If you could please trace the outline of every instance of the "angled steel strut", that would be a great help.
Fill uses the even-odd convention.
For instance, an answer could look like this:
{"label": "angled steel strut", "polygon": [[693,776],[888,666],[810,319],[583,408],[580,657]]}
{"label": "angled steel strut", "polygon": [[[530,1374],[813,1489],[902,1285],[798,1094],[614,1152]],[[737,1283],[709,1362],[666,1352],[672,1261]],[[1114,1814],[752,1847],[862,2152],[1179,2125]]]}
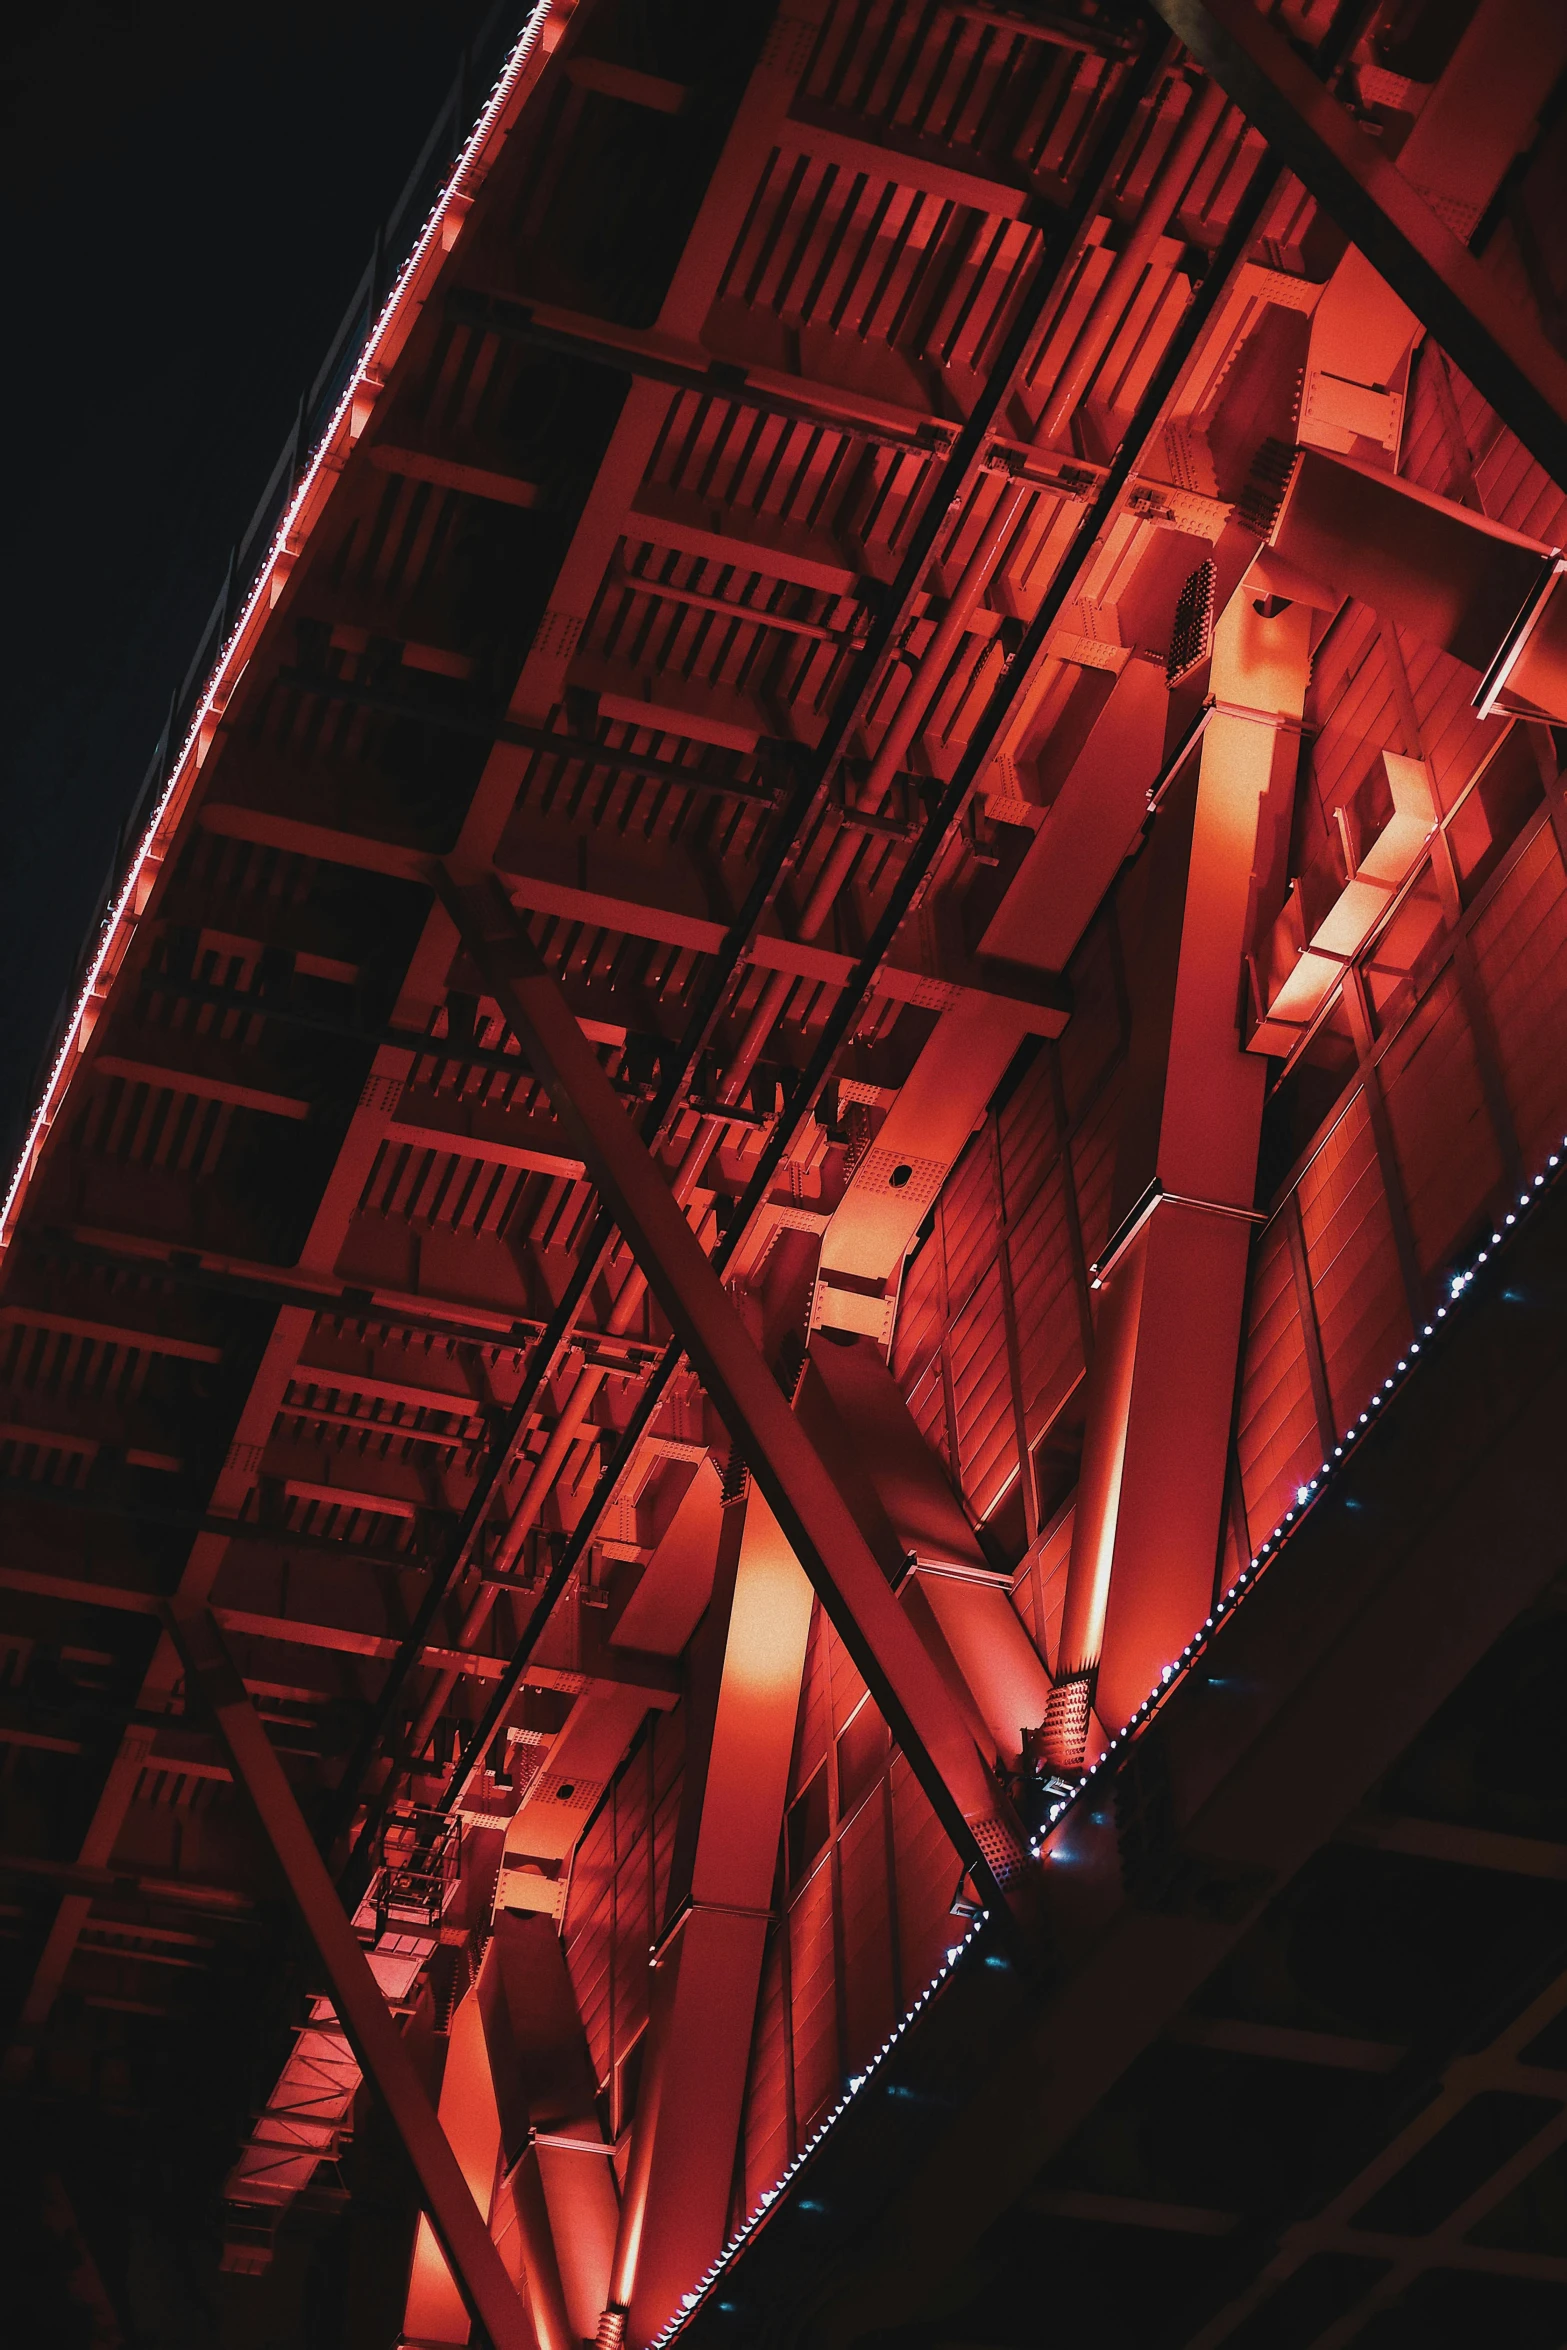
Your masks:
{"label": "angled steel strut", "polygon": [[552,974],[543,968],[497,880],[474,881],[438,866],[435,881],[488,988],[526,1049],[606,1206],[610,1209],[832,1620],[969,1872],[987,1901],[1009,1905],[1023,1894],[1026,1846],[942,1680],[825,1467],[733,1308],[659,1166],[638,1137]]}

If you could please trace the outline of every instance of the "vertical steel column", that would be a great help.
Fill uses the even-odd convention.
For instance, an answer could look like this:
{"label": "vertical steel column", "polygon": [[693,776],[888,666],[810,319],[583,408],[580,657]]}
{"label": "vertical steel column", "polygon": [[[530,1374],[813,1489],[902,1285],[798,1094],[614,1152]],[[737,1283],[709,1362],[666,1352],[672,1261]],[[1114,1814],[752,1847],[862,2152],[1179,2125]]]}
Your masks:
{"label": "vertical steel column", "polygon": [[[1088,1422],[1062,1625],[1058,1681],[1047,1716],[1055,1760],[1081,1760],[1090,1692],[1107,1729],[1126,1720],[1208,1611],[1223,1505],[1266,1068],[1240,1048],[1237,995],[1257,876],[1278,863],[1289,817],[1309,659],[1310,612],[1295,605],[1270,618],[1254,588],[1241,585],[1216,628],[1210,687],[1215,707],[1203,738],[1189,842],[1154,839],[1172,868],[1163,876],[1177,917],[1173,938],[1150,949],[1133,1023],[1130,1107],[1117,1183],[1144,1207],[1101,1277],[1105,1285],[1088,1393]],[[1160,825],[1183,821],[1171,808]]]}
{"label": "vertical steel column", "polygon": [[635,2344],[651,2339],[722,2247],[810,1627],[811,1588],[763,1496],[755,1489],[726,1509],[705,1665],[708,1688],[696,1690],[667,1927],[654,1968],[649,2031],[611,2284],[611,2307],[628,2310],[627,2337]]}
{"label": "vertical steel column", "polygon": [[431,2222],[465,2304],[494,2350],[536,2350],[532,2325],[498,2255],[454,2152],[436,2116],[322,1860],[286,1776],[208,1609],[176,1600],[168,1610],[169,1629],[186,1667],[187,1690],[210,1711],[238,1782],[244,1788],[322,1963],[340,2021],[365,2075],[377,2090],[410,2160]]}
{"label": "vertical steel column", "polygon": [[497,1911],[476,1990],[497,2091],[506,2174],[498,2198],[497,2241],[506,2247],[514,2236],[541,2350],[571,2350],[595,2333],[607,2294],[618,2215],[611,2147],[604,2139],[596,2108],[596,2079],[557,1922],[545,1912],[520,1913],[503,1908]]}
{"label": "vertical steel column", "polygon": [[[501,2126],[476,1992],[471,1988],[452,2014],[436,2116],[458,2162],[479,2215],[488,2222],[497,2173]],[[451,2345],[458,2350],[470,2340],[469,2314],[449,2263],[443,2255],[428,2217],[422,2214],[417,2225],[403,2325],[404,2338],[425,2345]],[[541,2344],[541,2350],[556,2350],[556,2344]]]}

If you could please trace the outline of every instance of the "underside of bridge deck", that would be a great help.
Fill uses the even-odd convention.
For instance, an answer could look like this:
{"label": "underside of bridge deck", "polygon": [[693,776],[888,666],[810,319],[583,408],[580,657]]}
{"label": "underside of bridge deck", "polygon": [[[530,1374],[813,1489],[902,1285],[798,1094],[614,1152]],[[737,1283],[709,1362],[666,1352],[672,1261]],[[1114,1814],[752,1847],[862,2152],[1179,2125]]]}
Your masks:
{"label": "underside of bridge deck", "polygon": [[147,777],[45,1065],[0,1220],[0,2105],[30,2339],[131,2346],[711,2350],[1021,2350],[1058,2337],[1183,2348],[1567,2342],[1567,1581],[1559,1434],[1567,1407],[1567,562],[1567,17],[1547,0],[541,0],[462,80],[275,472]]}

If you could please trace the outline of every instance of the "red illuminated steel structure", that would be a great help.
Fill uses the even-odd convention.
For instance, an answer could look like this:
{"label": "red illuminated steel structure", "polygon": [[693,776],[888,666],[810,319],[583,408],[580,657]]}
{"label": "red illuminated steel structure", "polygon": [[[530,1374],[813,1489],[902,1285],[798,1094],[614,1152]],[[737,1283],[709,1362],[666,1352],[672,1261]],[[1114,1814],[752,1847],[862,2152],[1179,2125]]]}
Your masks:
{"label": "red illuminated steel structure", "polygon": [[1023,1845],[927,1658],[896,1607],[852,1517],[731,1306],[657,1169],[639,1143],[553,977],[538,964],[499,891],[479,891],[443,874],[442,885],[469,950],[555,1099],[556,1108],[647,1271],[653,1286],[802,1563],[925,1782],[927,1794],[976,1880],[1001,1899],[1022,1862]]}
{"label": "red illuminated steel structure", "polygon": [[[1485,893],[1567,833],[1548,726],[1567,719],[1558,499],[1524,452],[1560,475],[1562,364],[1465,245],[1533,137],[1567,34],[1534,0],[1484,0],[1426,90],[1378,64],[1376,26],[1299,9],[1317,74],[1257,11],[1169,2],[1190,56],[1107,21],[803,0],[633,67],[607,5],[538,11],[387,309],[200,706],[67,1038],[7,1213],[9,1599],[120,1642],[136,1705],[32,1971],[10,2073],[48,2072],[59,1998],[135,1928],[120,1888],[169,1879],[156,1790],[180,1765],[253,1800],[320,1954],[318,1985],[413,2158],[428,2213],[408,2241],[407,2343],[654,2341],[988,1908],[1012,1958],[1043,1968],[1078,1931],[1028,1847],[1051,1802],[1136,1711],[1405,1344],[1463,1234],[1491,1220],[1557,1108],[1498,970]],[[371,1976],[383,1822],[404,1799],[461,1828],[461,1892],[409,1961],[406,2044]],[[636,290],[616,280],[567,165],[617,187],[636,151],[648,241]],[[1174,1980],[1082,2035],[1082,2081],[1109,2082]],[[1423,1036],[1477,1065],[1478,1114],[1414,1099]],[[343,1842],[334,1893],[260,1713]],[[1453,133],[1476,57],[1507,54],[1470,139]],[[247,2157],[228,2183],[252,2267],[265,2231]],[[1396,165],[1349,120],[1346,92],[1399,117]],[[187,1674],[170,1640],[133,1650],[168,1591]],[[327,1696],[359,1725],[346,1769]]]}
{"label": "red illuminated steel structure", "polygon": [[1166,903],[1131,974],[1133,1018],[1128,1105],[1115,1181],[1126,1211],[1096,1278],[1107,1294],[1096,1331],[1085,1444],[1050,1728],[1055,1762],[1082,1761],[1090,1692],[1103,1720],[1119,1725],[1208,1608],[1226,1464],[1225,1452],[1251,1230],[1265,1072],[1236,1036],[1236,976],[1259,904],[1277,895],[1285,856],[1309,657],[1309,609],[1295,604],[1272,614],[1247,575],[1215,624],[1211,673],[1213,704],[1192,779],[1175,787],[1151,854],[1149,890]]}
{"label": "red illuminated steel structure", "polygon": [[208,1612],[178,1602],[169,1612],[170,1628],[184,1660],[189,1692],[212,1717],[329,1977],[339,2016],[362,2064],[385,2102],[419,2178],[421,2191],[470,2313],[482,2326],[494,2350],[523,2350],[531,2337],[527,2317],[492,2244],[474,2188],[484,2194],[483,2111],[464,2099],[461,2151],[456,2154],[421,2085],[274,1753]]}
{"label": "red illuminated steel structure", "polygon": [[722,2243],[784,1807],[810,1621],[810,1587],[764,1496],[754,1488],[727,1508],[707,1646],[717,1652],[697,1660],[691,1699],[701,1746],[690,1757],[670,1893],[670,1917],[655,1955],[649,2039],[606,2306],[626,2312],[631,2339],[654,2333],[689,2284],[691,2247]]}

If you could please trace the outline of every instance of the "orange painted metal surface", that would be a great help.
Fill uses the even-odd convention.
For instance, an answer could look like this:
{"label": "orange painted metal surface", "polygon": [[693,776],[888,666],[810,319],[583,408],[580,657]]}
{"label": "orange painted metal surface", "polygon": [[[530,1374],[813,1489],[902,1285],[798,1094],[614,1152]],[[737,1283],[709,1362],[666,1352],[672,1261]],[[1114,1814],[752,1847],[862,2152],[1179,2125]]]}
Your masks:
{"label": "orange painted metal surface", "polygon": [[[1561,492],[1298,183],[1282,179],[1232,251],[1262,142],[1196,66],[1081,24],[840,0],[734,12],[725,40],[630,65],[603,4],[540,13],[331,412],[94,943],[2,1225],[6,1641],[30,1664],[46,1612],[65,1666],[127,1689],[67,1887],[29,1963],[11,2076],[61,2062],[73,1994],[150,2008],[131,1887],[245,1871],[231,1783],[182,1715],[177,1659],[133,1646],[167,1591],[213,1606],[294,1773],[359,1842],[348,1901],[371,1954],[395,1853],[377,1839],[394,1803],[461,1821],[461,1889],[401,1954],[408,2045],[443,2043],[442,2136],[542,2350],[658,2338],[967,1934],[977,1892],[1030,1873],[1016,1819],[1120,1729],[1342,1437],[1567,1114],[1567,806],[1558,772]],[[1417,194],[1472,230],[1509,172],[1543,219],[1527,145],[1561,36],[1529,0],[1487,0],[1429,88],[1380,69],[1361,36],[1343,69]],[[264,2266],[277,2218],[341,2152],[358,2070],[334,2042],[331,2122],[304,2119],[307,2032],[230,2175],[234,2266]],[[462,2342],[467,2313],[426,2225],[410,2241],[409,2340]],[[582,209],[626,184],[643,216],[634,265]],[[1510,63],[1459,137],[1472,57],[1505,38]],[[1511,286],[1531,265],[1504,223],[1483,266]],[[17,1715],[18,1757],[88,1743]],[[1142,405],[1168,351],[1186,354],[1155,414]]]}

